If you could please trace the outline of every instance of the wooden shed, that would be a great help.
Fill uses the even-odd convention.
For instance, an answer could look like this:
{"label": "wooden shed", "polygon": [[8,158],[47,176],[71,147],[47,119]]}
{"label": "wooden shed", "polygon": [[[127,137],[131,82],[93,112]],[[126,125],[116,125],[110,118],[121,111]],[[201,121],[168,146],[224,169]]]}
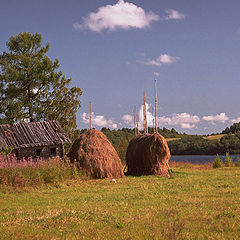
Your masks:
{"label": "wooden shed", "polygon": [[64,131],[57,120],[52,121],[36,122],[22,123],[18,123],[11,125],[5,124],[0,126],[0,147],[10,147],[14,150],[12,152],[19,158],[32,156],[33,158],[40,157],[47,158],[53,156],[57,156],[64,157],[64,143],[70,143],[71,141],[66,135]]}

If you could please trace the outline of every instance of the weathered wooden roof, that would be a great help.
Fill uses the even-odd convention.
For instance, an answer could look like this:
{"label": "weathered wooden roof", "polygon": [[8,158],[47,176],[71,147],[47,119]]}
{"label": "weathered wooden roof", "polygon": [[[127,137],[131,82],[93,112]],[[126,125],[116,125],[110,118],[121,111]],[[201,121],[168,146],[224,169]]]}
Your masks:
{"label": "weathered wooden roof", "polygon": [[15,149],[30,147],[36,147],[50,145],[63,144],[71,142],[71,141],[66,135],[64,131],[60,125],[58,121],[54,120],[53,121],[35,122],[23,123],[19,123],[11,125],[8,124],[0,125],[0,148],[2,145],[5,146],[11,147]]}

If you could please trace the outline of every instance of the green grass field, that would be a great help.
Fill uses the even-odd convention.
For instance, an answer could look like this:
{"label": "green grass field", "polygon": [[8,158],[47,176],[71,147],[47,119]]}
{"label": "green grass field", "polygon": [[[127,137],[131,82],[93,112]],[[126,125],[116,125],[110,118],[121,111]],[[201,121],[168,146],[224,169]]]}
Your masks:
{"label": "green grass field", "polygon": [[[218,135],[213,135],[205,137],[203,137],[203,139],[210,140],[219,140],[224,136],[227,134],[216,134]],[[181,140],[181,138],[166,138],[167,143],[168,142],[177,140]]]}
{"label": "green grass field", "polygon": [[170,239],[174,240],[181,239],[240,239],[240,233],[240,168],[236,167],[217,169],[212,170],[210,166],[178,165],[172,166],[174,173],[173,178],[167,179],[156,176],[126,177],[114,183],[109,180],[77,180],[65,182],[64,184],[33,189],[26,189],[14,190],[0,188],[0,239],[111,239]]}
{"label": "green grass field", "polygon": [[172,141],[179,140],[182,138],[166,138],[166,141],[168,142]]}
{"label": "green grass field", "polygon": [[227,134],[216,134],[218,135],[213,135],[205,137],[203,137],[204,139],[211,140],[219,140],[224,136]]}

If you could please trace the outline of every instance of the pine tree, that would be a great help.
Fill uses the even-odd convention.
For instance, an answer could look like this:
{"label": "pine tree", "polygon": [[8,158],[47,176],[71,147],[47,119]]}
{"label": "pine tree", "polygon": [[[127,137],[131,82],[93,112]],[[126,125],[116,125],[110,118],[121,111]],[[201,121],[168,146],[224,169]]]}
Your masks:
{"label": "pine tree", "polygon": [[27,119],[31,121],[48,120],[57,119],[69,136],[76,127],[76,112],[80,105],[81,88],[75,87],[70,88],[71,79],[67,79],[58,69],[60,65],[58,60],[51,61],[46,54],[49,50],[49,44],[42,46],[42,36],[38,33],[32,34],[27,31],[16,36],[12,36],[6,44],[8,51],[4,52],[0,55],[0,123],[13,123],[23,121]]}
{"label": "pine tree", "polygon": [[213,168],[218,168],[222,167],[222,161],[219,156],[218,154],[217,154],[215,159],[213,163]]}
{"label": "pine tree", "polygon": [[232,165],[232,159],[229,154],[229,152],[226,152],[225,163],[225,167],[231,167]]}

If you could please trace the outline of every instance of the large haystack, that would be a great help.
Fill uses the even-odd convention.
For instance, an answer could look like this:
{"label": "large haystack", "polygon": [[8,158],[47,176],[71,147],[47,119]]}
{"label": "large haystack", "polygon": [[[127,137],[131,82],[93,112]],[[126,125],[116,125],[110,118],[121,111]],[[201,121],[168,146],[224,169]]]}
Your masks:
{"label": "large haystack", "polygon": [[168,169],[168,162],[170,158],[170,152],[165,138],[158,133],[154,133],[156,134],[139,135],[132,139],[129,144],[126,155],[127,174],[136,176],[145,175],[161,175],[165,177],[169,177],[170,175]]}
{"label": "large haystack", "polygon": [[89,177],[94,178],[119,178],[124,176],[122,163],[116,151],[110,142],[104,134],[98,130],[92,129],[80,135],[78,139],[76,139],[71,148],[68,154],[68,156],[72,162],[75,160],[80,163],[80,165]]}

